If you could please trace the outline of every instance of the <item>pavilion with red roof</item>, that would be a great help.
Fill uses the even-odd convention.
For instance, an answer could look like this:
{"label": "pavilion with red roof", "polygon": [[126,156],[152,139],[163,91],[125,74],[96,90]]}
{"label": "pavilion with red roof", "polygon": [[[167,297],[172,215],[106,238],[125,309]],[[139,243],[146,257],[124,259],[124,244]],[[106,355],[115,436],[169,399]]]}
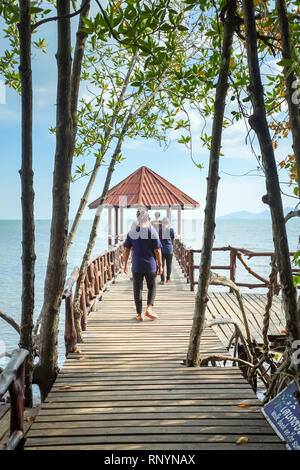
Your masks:
{"label": "pavilion with red roof", "polygon": [[[109,244],[111,244],[112,235],[112,210],[115,209],[115,243],[118,243],[120,237],[119,234],[123,235],[123,208],[134,208],[145,207],[149,209],[161,210],[166,209],[168,218],[171,218],[171,210],[178,210],[178,219],[177,235],[181,237],[181,211],[185,209],[196,209],[200,204],[162,177],[147,167],[142,166],[108,191],[104,206],[109,210],[108,220]],[[88,205],[90,209],[97,209],[100,199],[100,197]],[[120,229],[119,226],[119,208],[120,210]]]}

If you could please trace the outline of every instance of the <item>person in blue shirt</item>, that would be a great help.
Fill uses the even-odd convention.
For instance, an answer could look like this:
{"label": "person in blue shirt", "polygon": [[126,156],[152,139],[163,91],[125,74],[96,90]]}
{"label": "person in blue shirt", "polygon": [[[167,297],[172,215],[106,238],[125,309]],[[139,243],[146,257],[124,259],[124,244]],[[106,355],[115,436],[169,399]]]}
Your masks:
{"label": "person in blue shirt", "polygon": [[161,241],[162,247],[162,263],[163,271],[161,275],[161,280],[160,284],[164,286],[165,280],[165,263],[166,265],[166,283],[169,283],[171,275],[172,269],[173,249],[174,237],[175,239],[174,229],[170,227],[170,222],[168,218],[164,218],[159,229],[159,237]]}
{"label": "person in blue shirt", "polygon": [[[124,273],[128,275],[128,261],[131,249],[133,250],[132,263],[133,285],[134,297],[136,308],[136,320],[143,321],[145,315],[153,320],[159,318],[153,311],[153,307],[156,294],[156,280],[157,274],[162,275],[162,266],[161,243],[158,234],[149,221],[149,216],[147,210],[141,209],[138,214],[137,226],[133,226],[129,232],[124,243],[125,252],[124,259],[125,257]],[[144,315],[143,313],[142,300],[143,281],[145,277],[148,290],[147,307]]]}

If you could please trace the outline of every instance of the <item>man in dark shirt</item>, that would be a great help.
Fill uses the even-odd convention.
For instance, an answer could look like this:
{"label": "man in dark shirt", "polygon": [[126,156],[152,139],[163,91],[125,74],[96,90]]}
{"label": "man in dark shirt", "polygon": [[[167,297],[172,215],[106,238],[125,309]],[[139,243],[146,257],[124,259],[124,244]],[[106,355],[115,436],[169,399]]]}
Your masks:
{"label": "man in dark shirt", "polygon": [[174,239],[175,238],[174,229],[170,227],[170,223],[168,218],[163,218],[161,226],[159,230],[159,237],[161,241],[162,247],[162,262],[163,272],[161,276],[161,280],[160,284],[163,285],[165,282],[165,263],[167,272],[166,277],[166,282],[169,283],[172,270],[173,249]]}
{"label": "man in dark shirt", "polygon": [[152,222],[151,220],[152,227],[153,226],[157,232],[158,233],[159,231],[160,225],[161,227],[160,212],[155,212],[155,218]]}
{"label": "man in dark shirt", "polygon": [[138,218],[138,224],[130,230],[124,243],[125,251],[125,260],[124,273],[128,274],[128,260],[131,249],[133,249],[132,263],[133,283],[134,297],[137,313],[136,317],[138,321],[144,321],[144,316],[142,309],[142,299],[143,281],[145,276],[148,290],[147,309],[145,315],[153,320],[158,318],[152,309],[154,303],[156,292],[156,280],[157,274],[162,275],[162,269],[161,244],[157,231],[150,224],[147,210],[140,210]]}

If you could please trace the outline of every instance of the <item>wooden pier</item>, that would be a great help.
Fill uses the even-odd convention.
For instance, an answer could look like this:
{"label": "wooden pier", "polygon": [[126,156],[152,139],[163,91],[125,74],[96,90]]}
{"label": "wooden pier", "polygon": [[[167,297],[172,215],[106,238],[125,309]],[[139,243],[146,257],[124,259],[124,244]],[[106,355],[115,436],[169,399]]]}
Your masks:
{"label": "wooden pier", "polygon": [[[181,273],[178,264],[174,261],[173,283],[158,287],[155,310],[159,316],[159,321],[136,322],[130,276],[120,275],[88,317],[84,343],[79,345],[76,353],[69,354],[52,389],[28,433],[25,448],[31,450],[251,450],[282,450],[286,448],[275,434],[261,413],[261,404],[237,367],[220,367],[188,368],[183,365],[186,353],[193,314],[194,296]],[[228,353],[213,328],[206,328],[201,344],[201,355]],[[247,437],[248,443],[238,445],[237,440],[243,436]],[[216,314],[211,302],[209,310],[211,316]]]}

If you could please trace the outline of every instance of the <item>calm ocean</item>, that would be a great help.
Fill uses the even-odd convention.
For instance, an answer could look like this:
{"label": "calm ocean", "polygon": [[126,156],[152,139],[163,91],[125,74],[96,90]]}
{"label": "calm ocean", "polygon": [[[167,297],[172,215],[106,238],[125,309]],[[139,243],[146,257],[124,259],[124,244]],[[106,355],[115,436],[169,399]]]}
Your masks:
{"label": "calm ocean", "polygon": [[[21,222],[17,220],[0,220],[0,310],[9,315],[18,321],[20,320],[21,292]],[[228,245],[245,248],[255,251],[273,251],[271,224],[269,220],[241,220],[217,219],[215,247],[219,247]],[[36,225],[36,278],[35,287],[36,291],[35,314],[37,316],[42,305],[44,281],[49,245],[50,221],[46,220],[37,220]],[[69,255],[68,274],[76,266],[80,265],[81,257],[84,251],[92,222],[91,220],[83,220],[78,231]],[[187,246],[191,246],[196,249],[201,247],[202,241],[202,221],[198,219],[184,219],[182,226],[182,237]],[[18,345],[18,335],[7,323],[0,319],[0,354],[5,347],[7,351],[13,350]],[[299,247],[300,222],[296,219],[288,221],[287,226],[290,250],[295,252]],[[94,254],[102,253],[107,247],[107,222],[105,217],[100,227]],[[248,263],[259,273],[267,277],[270,269],[266,258],[255,258]],[[61,365],[64,358],[64,315],[61,315],[59,339],[59,361]],[[229,254],[219,253],[214,255],[213,264],[229,264]],[[237,272],[237,279],[241,282],[245,282],[250,279],[249,275],[242,266]],[[125,224],[125,228],[131,226],[132,216]],[[3,359],[0,363],[3,367]],[[174,226],[176,232],[176,222]]]}

